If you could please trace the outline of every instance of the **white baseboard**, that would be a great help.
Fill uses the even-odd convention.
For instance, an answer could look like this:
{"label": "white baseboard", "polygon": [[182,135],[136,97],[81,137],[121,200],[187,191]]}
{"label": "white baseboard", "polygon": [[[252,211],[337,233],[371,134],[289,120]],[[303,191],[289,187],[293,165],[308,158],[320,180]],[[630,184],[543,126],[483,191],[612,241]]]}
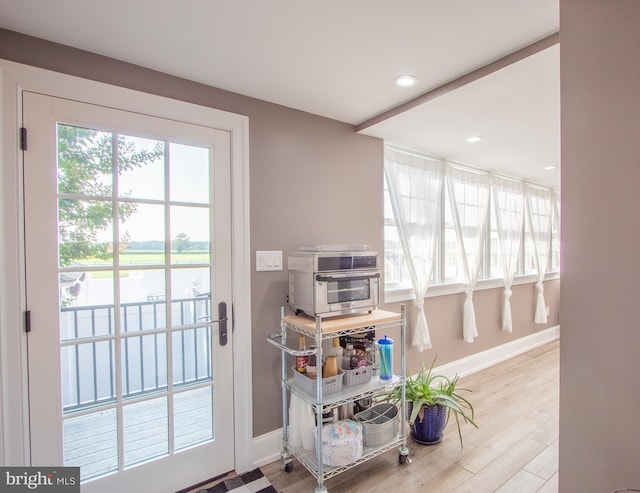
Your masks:
{"label": "white baseboard", "polygon": [[[464,376],[469,375],[558,339],[560,335],[560,326],[558,325],[518,339],[443,365],[436,367],[437,372],[451,377],[455,375]],[[279,460],[282,449],[282,428],[264,434],[253,439],[253,450],[254,466],[259,467]]]}
{"label": "white baseboard", "polygon": [[282,438],[282,428],[273,431],[254,438],[253,443],[253,449],[254,467],[259,467],[271,463],[280,459],[280,455],[283,447]]}
{"label": "white baseboard", "polygon": [[461,377],[472,374],[506,360],[558,339],[560,335],[560,326],[557,325],[541,331],[492,348],[460,359],[440,366],[436,367],[437,372],[445,375],[451,378],[456,374]]}

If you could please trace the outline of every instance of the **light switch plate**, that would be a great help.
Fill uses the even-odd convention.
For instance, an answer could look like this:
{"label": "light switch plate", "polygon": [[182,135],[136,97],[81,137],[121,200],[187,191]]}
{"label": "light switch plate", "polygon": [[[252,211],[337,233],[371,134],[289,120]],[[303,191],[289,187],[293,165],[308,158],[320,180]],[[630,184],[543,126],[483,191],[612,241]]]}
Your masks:
{"label": "light switch plate", "polygon": [[283,266],[282,261],[282,251],[256,251],[256,271],[278,271],[282,270]]}

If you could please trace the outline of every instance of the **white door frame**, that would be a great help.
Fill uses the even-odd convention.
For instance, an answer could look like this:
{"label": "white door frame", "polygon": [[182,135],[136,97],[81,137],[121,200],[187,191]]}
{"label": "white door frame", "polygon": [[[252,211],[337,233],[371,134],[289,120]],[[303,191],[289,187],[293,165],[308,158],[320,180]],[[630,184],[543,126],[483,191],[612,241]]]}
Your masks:
{"label": "white door frame", "polygon": [[234,342],[233,346],[235,471],[243,472],[253,468],[251,333],[249,202],[249,188],[248,117],[219,110],[32,67],[0,59],[0,273],[0,353],[0,463],[7,465],[30,465],[27,370],[27,343],[22,320],[25,306],[22,186],[22,154],[19,148],[19,129],[22,123],[22,91],[27,90],[44,94],[223,129],[231,132],[232,244]]}

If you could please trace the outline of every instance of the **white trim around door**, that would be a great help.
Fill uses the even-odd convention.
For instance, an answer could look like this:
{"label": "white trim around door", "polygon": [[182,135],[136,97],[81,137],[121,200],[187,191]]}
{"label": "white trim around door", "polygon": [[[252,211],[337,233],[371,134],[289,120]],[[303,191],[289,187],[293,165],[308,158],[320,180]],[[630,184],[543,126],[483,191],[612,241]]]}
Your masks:
{"label": "white trim around door", "polygon": [[242,473],[253,467],[250,266],[249,217],[249,188],[248,117],[167,98],[0,60],[0,270],[3,274],[0,278],[0,463],[12,465],[26,465],[30,464],[26,364],[26,339],[24,334],[23,313],[25,308],[22,187],[22,159],[18,144],[19,129],[22,122],[21,93],[25,90],[196,124],[206,125],[229,131],[231,135],[232,228],[233,258],[233,326],[234,334],[233,361],[235,424],[235,470]]}

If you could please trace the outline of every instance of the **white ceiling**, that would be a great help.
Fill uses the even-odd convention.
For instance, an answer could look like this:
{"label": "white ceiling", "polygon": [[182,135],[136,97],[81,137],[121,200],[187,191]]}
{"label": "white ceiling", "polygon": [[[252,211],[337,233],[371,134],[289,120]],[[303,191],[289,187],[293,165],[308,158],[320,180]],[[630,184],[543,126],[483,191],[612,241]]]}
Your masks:
{"label": "white ceiling", "polygon": [[[44,38],[210,85],[356,125],[558,31],[559,27],[558,0],[181,0],[112,0],[108,2],[91,0],[0,0],[0,27]],[[489,169],[559,188],[559,170],[547,171],[544,166],[559,165],[559,49],[555,46],[362,131],[393,143],[466,164]],[[418,85],[406,90],[393,85],[393,77],[408,72],[418,77]],[[474,133],[484,138],[474,145],[464,140]]]}

